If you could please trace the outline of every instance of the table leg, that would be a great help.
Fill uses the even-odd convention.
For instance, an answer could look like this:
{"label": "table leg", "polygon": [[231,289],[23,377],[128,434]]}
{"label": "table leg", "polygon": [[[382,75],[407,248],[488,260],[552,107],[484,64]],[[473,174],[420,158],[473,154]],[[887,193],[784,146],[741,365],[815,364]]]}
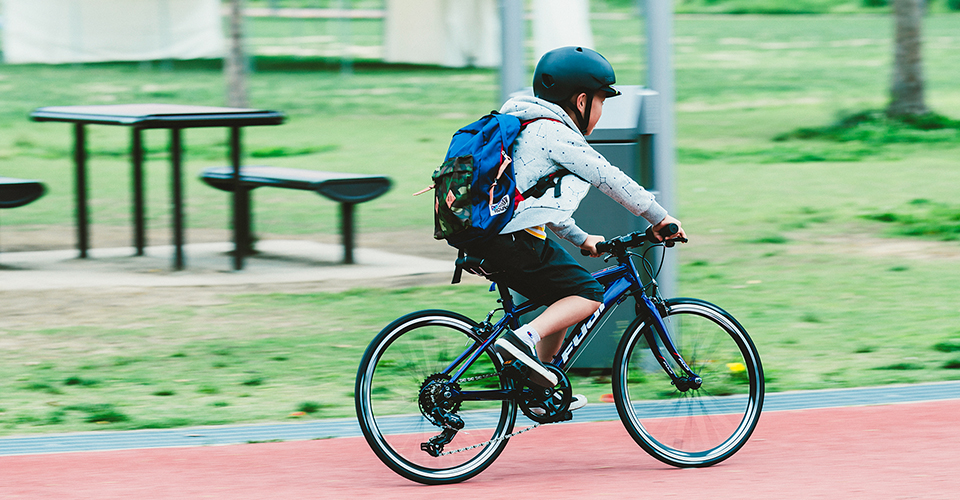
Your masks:
{"label": "table leg", "polygon": [[344,250],[344,264],[354,264],[353,252],[354,248],[354,215],[355,203],[340,203],[341,221],[341,226],[342,242]]}
{"label": "table leg", "polygon": [[234,270],[243,270],[243,262],[245,254],[250,250],[250,214],[249,191],[242,188],[240,182],[241,156],[242,151],[241,144],[241,127],[230,127],[230,161],[233,168],[232,188],[234,241],[235,245],[234,254]]}
{"label": "table leg", "polygon": [[85,129],[84,125],[80,123],[75,123],[75,143],[74,156],[76,171],[75,170],[76,192],[76,209],[77,225],[78,247],[81,258],[87,258],[88,254],[89,242],[87,204],[86,175],[86,164]]}
{"label": "table leg", "polygon": [[173,206],[175,261],[174,266],[176,270],[180,270],[184,269],[184,261],[183,246],[184,242],[183,227],[183,206],[182,183],[182,155],[181,130],[177,128],[171,128],[171,158],[172,174]]}
{"label": "table leg", "polygon": [[132,158],[134,207],[133,211],[134,227],[134,244],[137,256],[143,256],[145,247],[145,214],[143,166],[143,153],[142,130],[138,128],[132,128]]}

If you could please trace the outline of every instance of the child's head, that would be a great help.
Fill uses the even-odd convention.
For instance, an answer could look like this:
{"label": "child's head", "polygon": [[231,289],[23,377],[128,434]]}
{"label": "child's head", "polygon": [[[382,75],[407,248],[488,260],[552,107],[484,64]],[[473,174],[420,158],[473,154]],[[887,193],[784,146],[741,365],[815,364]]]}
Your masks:
{"label": "child's head", "polygon": [[591,49],[580,47],[563,47],[547,52],[540,60],[535,70],[533,86],[535,96],[559,105],[575,120],[583,135],[590,135],[602,112],[602,105],[605,98],[620,95],[619,91],[612,87],[615,82],[615,73],[609,62],[597,52]]}

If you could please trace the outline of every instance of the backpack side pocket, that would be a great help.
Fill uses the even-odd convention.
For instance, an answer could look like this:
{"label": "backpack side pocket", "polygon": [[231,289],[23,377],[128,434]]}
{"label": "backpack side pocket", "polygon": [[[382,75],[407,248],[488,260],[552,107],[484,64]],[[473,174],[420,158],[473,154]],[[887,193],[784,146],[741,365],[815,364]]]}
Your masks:
{"label": "backpack side pocket", "polygon": [[472,218],[471,187],[474,175],[474,166],[472,154],[448,159],[434,172],[432,177],[435,184],[435,239],[445,239],[472,226]]}

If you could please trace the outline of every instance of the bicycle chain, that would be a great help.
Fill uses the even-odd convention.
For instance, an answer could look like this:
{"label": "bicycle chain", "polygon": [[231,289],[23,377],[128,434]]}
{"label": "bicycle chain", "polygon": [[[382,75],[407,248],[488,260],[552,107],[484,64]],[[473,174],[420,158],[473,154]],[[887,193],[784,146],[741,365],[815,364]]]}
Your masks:
{"label": "bicycle chain", "polygon": [[484,374],[466,378],[458,379],[458,381],[463,383],[475,381],[500,375],[499,371],[494,373]]}
{"label": "bicycle chain", "polygon": [[515,432],[501,438],[496,438],[486,442],[480,443],[467,447],[455,450],[440,453],[438,456],[444,456],[467,451],[505,440],[533,429],[543,424],[540,423],[535,423],[534,425]]}

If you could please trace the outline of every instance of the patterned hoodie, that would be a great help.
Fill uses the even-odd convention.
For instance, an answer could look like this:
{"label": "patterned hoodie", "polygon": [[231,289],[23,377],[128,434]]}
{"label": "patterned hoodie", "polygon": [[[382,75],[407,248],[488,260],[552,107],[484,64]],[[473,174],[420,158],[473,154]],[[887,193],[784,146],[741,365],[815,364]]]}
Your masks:
{"label": "patterned hoodie", "polygon": [[592,185],[636,215],[642,217],[652,224],[657,224],[667,216],[667,211],[656,202],[653,195],[616,167],[590,146],[571,118],[560,106],[532,96],[520,96],[508,100],[501,109],[501,113],[517,116],[522,121],[543,118],[553,119],[533,121],[522,131],[514,145],[513,162],[519,191],[523,192],[535,184],[537,180],[563,167],[574,174],[562,177],[560,197],[554,197],[552,190],[540,198],[525,199],[518,206],[512,219],[500,233],[505,234],[544,225],[560,237],[580,247],[589,235],[576,225],[572,215]]}

